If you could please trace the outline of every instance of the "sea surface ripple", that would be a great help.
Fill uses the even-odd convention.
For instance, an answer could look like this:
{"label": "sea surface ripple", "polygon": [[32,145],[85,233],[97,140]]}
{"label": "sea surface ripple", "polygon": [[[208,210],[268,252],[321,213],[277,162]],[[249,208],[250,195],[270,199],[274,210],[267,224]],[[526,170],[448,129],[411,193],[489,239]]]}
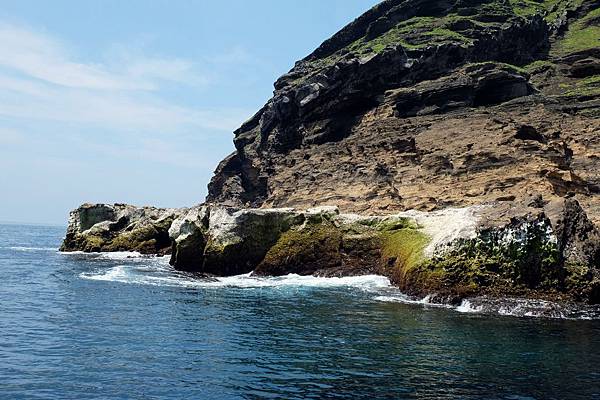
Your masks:
{"label": "sea surface ripple", "polygon": [[327,279],[293,275],[278,278],[258,279],[246,275],[215,280],[202,279],[170,269],[167,258],[150,258],[130,253],[102,254],[61,254],[57,250],[65,228],[0,224],[0,399],[255,399],[264,398],[311,399],[600,399],[600,314],[596,308],[573,308],[511,299],[501,302],[473,299],[456,308],[431,304],[425,299],[411,299],[394,289],[384,277],[372,276]]}

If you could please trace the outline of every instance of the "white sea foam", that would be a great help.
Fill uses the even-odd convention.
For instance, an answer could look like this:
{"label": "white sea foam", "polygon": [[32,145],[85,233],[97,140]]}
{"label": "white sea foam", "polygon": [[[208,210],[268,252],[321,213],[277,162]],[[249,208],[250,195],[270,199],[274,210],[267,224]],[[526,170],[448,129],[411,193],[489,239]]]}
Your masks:
{"label": "white sea foam", "polygon": [[308,276],[303,276],[292,274],[280,277],[254,277],[249,274],[219,278],[199,278],[175,271],[160,262],[146,265],[120,265],[92,273],[83,273],[79,276],[84,279],[146,285],[206,288],[220,288],[224,287],[245,288],[284,287],[355,287],[367,290],[390,287],[390,283],[387,278],[375,275],[335,278],[327,278]]}
{"label": "white sea foam", "polygon": [[121,260],[135,258],[140,258],[144,257],[141,253],[137,252],[134,252],[125,251],[121,252],[104,252],[98,253],[99,257],[104,259]]}
{"label": "white sea foam", "polygon": [[433,302],[433,295],[422,298],[415,298],[402,293],[391,285],[389,280],[383,276],[371,275],[351,277],[331,278],[298,275],[292,274],[280,277],[254,277],[249,274],[218,278],[204,278],[176,271],[168,265],[168,257],[148,257],[137,253],[123,252],[121,253],[84,253],[92,259],[120,261],[119,265],[79,274],[80,278],[94,281],[117,282],[126,284],[209,289],[236,288],[242,289],[281,288],[330,288],[349,287],[371,293],[376,301],[417,305],[427,307],[448,308],[460,313],[475,314],[490,314],[521,317],[532,317],[574,319],[600,319],[600,307],[565,305],[542,300],[510,298],[493,298],[479,297],[463,300],[459,307]]}
{"label": "white sea foam", "polygon": [[465,299],[455,310],[462,313],[489,314],[517,317],[533,317],[557,319],[600,319],[600,306],[595,306],[564,303],[557,303],[549,301],[536,299],[512,298],[499,298],[477,297],[470,299]]}
{"label": "white sea foam", "polygon": [[13,247],[9,247],[10,250],[17,251],[27,252],[42,251],[55,251],[59,250],[57,248],[43,247],[29,247],[15,246]]}
{"label": "white sea foam", "polygon": [[119,260],[136,261],[157,260],[168,261],[171,256],[163,256],[145,255],[138,252],[123,251],[119,252],[95,252],[71,251],[69,252],[58,252],[61,254],[67,256],[73,255],[76,256],[85,256],[91,259]]}
{"label": "white sea foam", "polygon": [[450,308],[452,306],[446,304],[436,303],[432,301],[432,295],[429,295],[421,299],[411,297],[401,293],[397,293],[399,294],[378,296],[374,298],[376,301],[389,302],[401,303],[406,304],[413,304],[426,306],[446,308]]}
{"label": "white sea foam", "polygon": [[462,301],[460,305],[455,308],[456,311],[463,313],[479,313],[483,312],[483,306],[481,305],[475,305],[468,299],[466,299]]}
{"label": "white sea foam", "polygon": [[533,299],[509,298],[495,298],[479,297],[463,300],[460,305],[456,306],[434,303],[431,302],[431,295],[421,299],[417,299],[401,294],[393,294],[395,295],[376,296],[375,300],[386,302],[394,302],[419,305],[431,307],[440,307],[452,309],[457,312],[469,314],[479,314],[496,315],[518,317],[530,317],[560,319],[600,319],[600,307],[593,306],[561,304],[543,300]]}

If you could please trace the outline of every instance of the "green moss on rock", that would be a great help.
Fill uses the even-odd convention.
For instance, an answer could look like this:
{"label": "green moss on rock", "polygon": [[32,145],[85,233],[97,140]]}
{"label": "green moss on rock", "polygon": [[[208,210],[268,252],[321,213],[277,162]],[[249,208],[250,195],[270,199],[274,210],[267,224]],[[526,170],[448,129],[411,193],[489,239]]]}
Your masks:
{"label": "green moss on rock", "polygon": [[410,227],[406,227],[400,229],[388,231],[382,233],[382,256],[388,265],[393,266],[397,273],[404,274],[418,264],[423,261],[424,256],[423,251],[430,241],[428,236],[418,229]]}
{"label": "green moss on rock", "polygon": [[339,229],[330,224],[325,223],[313,225],[298,229],[293,229],[283,233],[277,242],[267,253],[264,259],[255,270],[256,275],[270,275],[277,276],[290,273],[309,274],[321,269],[338,267],[342,262],[340,249],[342,241],[342,235]]}
{"label": "green moss on rock", "polygon": [[568,30],[563,39],[558,42],[554,48],[553,53],[559,56],[590,49],[600,47],[600,26],[592,22],[600,17],[600,9],[595,9],[582,18],[570,25]]}
{"label": "green moss on rock", "polygon": [[102,251],[104,244],[105,246],[105,241],[103,238],[95,236],[89,236],[85,237],[82,237],[83,240],[82,240],[84,244],[82,246],[84,252],[98,252]]}
{"label": "green moss on rock", "polygon": [[470,295],[487,293],[501,295],[529,291],[547,292],[552,291],[566,291],[565,283],[568,273],[563,267],[557,243],[548,235],[548,226],[543,223],[531,223],[525,226],[515,226],[513,233],[491,229],[480,233],[476,239],[463,240],[454,244],[450,250],[430,259],[400,269],[394,276],[394,280],[402,290],[415,295],[425,295],[435,293],[446,299],[457,300]]}

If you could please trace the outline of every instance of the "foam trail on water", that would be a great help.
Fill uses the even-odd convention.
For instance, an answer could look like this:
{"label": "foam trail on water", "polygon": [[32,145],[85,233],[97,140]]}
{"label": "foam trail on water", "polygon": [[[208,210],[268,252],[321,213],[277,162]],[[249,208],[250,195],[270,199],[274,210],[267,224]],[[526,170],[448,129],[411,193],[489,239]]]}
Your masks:
{"label": "foam trail on water", "polygon": [[90,280],[115,282],[146,285],[209,288],[220,288],[227,287],[240,288],[293,287],[357,287],[365,290],[390,287],[390,283],[387,278],[375,275],[359,276],[354,277],[328,278],[309,276],[303,276],[292,274],[280,277],[253,277],[249,274],[219,278],[200,278],[187,275],[173,270],[158,258],[159,262],[146,264],[137,266],[133,265],[119,265],[99,272],[79,274],[81,278]]}
{"label": "foam trail on water", "polygon": [[376,296],[373,300],[384,302],[390,302],[408,304],[412,304],[428,306],[446,308],[451,308],[452,306],[446,304],[436,303],[432,301],[432,295],[429,295],[421,299],[411,297],[401,293],[390,295]]}
{"label": "foam trail on water", "polygon": [[121,252],[107,252],[99,253],[100,258],[117,260],[121,260],[133,258],[140,258],[144,257],[141,253],[137,252],[132,252],[125,251]]}
{"label": "foam trail on water", "polygon": [[163,256],[145,255],[138,252],[125,251],[117,252],[90,252],[74,251],[72,252],[59,252],[59,254],[66,256],[83,256],[91,260],[111,260],[120,261],[137,262],[158,261],[168,263],[170,256],[168,255]]}
{"label": "foam trail on water", "polygon": [[303,276],[292,274],[280,277],[254,277],[249,274],[217,278],[204,278],[176,271],[168,265],[169,256],[152,257],[130,252],[106,253],[85,254],[91,261],[98,260],[101,265],[111,261],[121,262],[117,265],[100,268],[90,272],[80,273],[80,278],[93,281],[117,282],[126,284],[211,289],[232,288],[247,289],[296,287],[315,288],[331,288],[350,287],[372,293],[374,301],[409,304],[428,307],[448,308],[460,313],[469,314],[487,314],[520,317],[534,317],[568,319],[600,319],[600,307],[568,304],[560,304],[548,301],[532,299],[477,297],[463,300],[461,304],[457,306],[433,302],[434,295],[421,298],[415,298],[404,294],[392,286],[386,277],[375,275],[334,278]]}
{"label": "foam trail on water", "polygon": [[57,248],[43,247],[29,247],[15,246],[13,247],[8,247],[8,249],[15,251],[31,252],[36,251],[55,251],[59,250]]}
{"label": "foam trail on water", "polygon": [[431,302],[431,295],[421,299],[416,299],[403,294],[393,294],[395,295],[378,296],[373,299],[379,301],[448,308],[460,313],[469,314],[474,314],[495,315],[517,317],[529,317],[559,319],[582,319],[587,320],[596,319],[600,319],[600,307],[574,304],[562,304],[544,300],[519,298],[500,298],[478,297],[463,300],[460,305],[456,306]]}

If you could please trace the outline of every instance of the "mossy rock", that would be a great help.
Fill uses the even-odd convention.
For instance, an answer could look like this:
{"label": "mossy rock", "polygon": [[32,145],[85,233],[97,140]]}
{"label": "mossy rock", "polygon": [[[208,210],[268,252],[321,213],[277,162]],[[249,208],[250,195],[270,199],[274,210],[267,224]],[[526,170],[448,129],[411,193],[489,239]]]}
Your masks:
{"label": "mossy rock", "polygon": [[87,236],[82,238],[83,245],[77,247],[82,248],[84,252],[98,252],[103,251],[103,249],[106,241],[102,238],[97,236]]}
{"label": "mossy rock", "polygon": [[263,261],[259,264],[254,273],[258,275],[267,275],[278,276],[293,273],[304,275],[310,275],[321,269],[335,268],[342,264],[341,248],[342,242],[342,232],[332,224],[325,224],[311,225],[303,228],[290,230],[282,234],[278,241],[267,253]]}
{"label": "mossy rock", "polygon": [[565,284],[567,272],[563,267],[558,246],[547,234],[547,226],[543,223],[538,224],[533,222],[523,231],[520,240],[510,242],[506,237],[506,232],[490,229],[479,233],[476,239],[464,239],[454,244],[450,250],[430,259],[424,260],[409,256],[407,265],[400,265],[394,277],[394,281],[402,290],[414,295],[425,295],[435,293],[447,300],[456,301],[471,295],[487,293],[502,295],[525,291],[549,292],[554,291],[566,291]]}
{"label": "mossy rock", "polygon": [[103,248],[103,251],[136,251],[145,254],[149,254],[164,253],[170,251],[171,243],[168,233],[168,226],[165,230],[166,222],[165,222],[160,224],[143,226],[128,232],[123,233],[118,235]]}
{"label": "mossy rock", "polygon": [[600,16],[600,9],[596,9],[589,12],[587,15],[570,25],[568,30],[562,39],[554,46],[553,51],[554,55],[560,56],[600,47],[600,28],[595,21],[597,21]]}
{"label": "mossy rock", "polygon": [[403,274],[419,263],[423,261],[424,257],[423,251],[430,241],[428,236],[418,229],[410,227],[402,227],[399,229],[385,231],[381,234],[382,244],[382,257],[384,260],[384,264],[394,268],[396,274]]}

